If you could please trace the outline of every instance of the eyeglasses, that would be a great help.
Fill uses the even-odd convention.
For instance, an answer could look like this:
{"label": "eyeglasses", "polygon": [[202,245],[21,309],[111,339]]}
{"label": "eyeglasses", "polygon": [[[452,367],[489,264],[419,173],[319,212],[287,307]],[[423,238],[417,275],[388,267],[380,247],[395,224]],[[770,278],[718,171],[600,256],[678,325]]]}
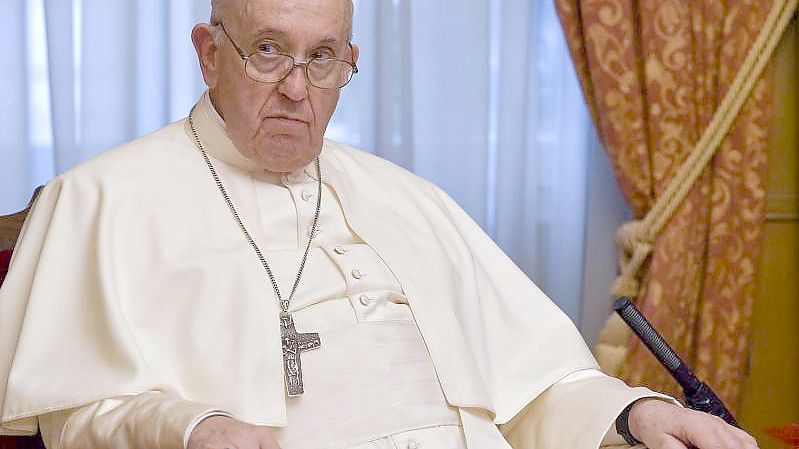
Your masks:
{"label": "eyeglasses", "polygon": [[[304,62],[299,62],[291,55],[278,52],[257,51],[249,54],[244,53],[227,32],[221,21],[213,25],[219,25],[245,64],[245,72],[248,77],[256,81],[266,83],[277,83],[284,79],[298,66],[304,68],[306,78],[312,86],[322,89],[339,89],[347,85],[358,71],[355,63],[334,58],[316,57]],[[353,45],[349,44],[351,51]]]}

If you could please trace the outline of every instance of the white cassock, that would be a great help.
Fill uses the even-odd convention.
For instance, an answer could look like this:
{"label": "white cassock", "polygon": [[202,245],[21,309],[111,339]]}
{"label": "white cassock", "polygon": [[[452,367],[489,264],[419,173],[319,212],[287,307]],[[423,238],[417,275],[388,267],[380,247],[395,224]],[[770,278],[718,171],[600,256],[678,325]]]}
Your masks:
{"label": "white cassock", "polygon": [[[602,375],[573,325],[494,244],[466,214],[437,187],[386,161],[327,140],[320,157],[323,183],[322,212],[305,273],[291,306],[298,332],[319,332],[323,346],[302,355],[305,396],[285,398],[277,300],[262,266],[226,206],[183,120],[107,153],[52,180],[41,194],[25,227],[0,296],[0,429],[7,434],[33,433],[40,427],[49,448],[182,448],[195,423],[211,414],[226,414],[254,424],[273,426],[283,449],[404,448],[476,449],[513,448],[592,448],[621,442],[611,425],[624,406],[641,397],[665,397]],[[283,175],[263,172],[235,150],[206,94],[194,112],[199,134],[245,224],[270,261],[283,292],[289,292],[307,239],[316,199],[316,181],[313,166]]]}

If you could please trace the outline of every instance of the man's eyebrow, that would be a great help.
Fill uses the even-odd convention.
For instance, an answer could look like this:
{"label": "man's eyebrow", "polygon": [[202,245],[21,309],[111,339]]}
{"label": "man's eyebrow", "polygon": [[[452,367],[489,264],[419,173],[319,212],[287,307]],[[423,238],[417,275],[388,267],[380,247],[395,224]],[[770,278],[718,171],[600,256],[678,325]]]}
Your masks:
{"label": "man's eyebrow", "polygon": [[[256,31],[254,35],[256,39],[262,38],[267,36],[272,37],[282,38],[287,36],[287,32],[279,29],[266,27],[268,28],[262,28]],[[319,40],[317,44],[334,45],[339,44],[340,39],[332,35],[328,35]]]}
{"label": "man's eyebrow", "polygon": [[339,39],[333,36],[327,36],[319,41],[319,43],[323,44],[327,44],[334,45],[339,43],[340,41]]}
{"label": "man's eyebrow", "polygon": [[281,36],[285,36],[287,33],[284,31],[278,29],[266,27],[267,28],[261,28],[257,30],[254,34],[256,37],[260,37],[268,35]]}

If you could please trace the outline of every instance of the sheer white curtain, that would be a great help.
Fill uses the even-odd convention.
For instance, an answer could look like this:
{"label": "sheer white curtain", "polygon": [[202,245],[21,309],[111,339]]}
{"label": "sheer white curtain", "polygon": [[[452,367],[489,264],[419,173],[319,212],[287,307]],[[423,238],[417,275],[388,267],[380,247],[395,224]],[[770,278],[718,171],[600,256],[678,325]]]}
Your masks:
{"label": "sheer white curtain", "polygon": [[[505,250],[571,317],[594,329],[593,316],[580,316],[583,294],[600,301],[603,315],[607,309],[606,292],[613,268],[612,246],[586,246],[586,229],[596,221],[616,223],[621,210],[602,156],[588,160],[590,151],[599,152],[552,0],[499,0],[392,1],[357,0],[355,40],[363,47],[362,71],[345,94],[328,135],[382,155],[439,184],[459,202]],[[609,207],[588,208],[588,180],[608,192]],[[604,260],[597,272],[584,270],[586,258]],[[598,237],[612,239],[612,234]]]}
{"label": "sheer white curtain", "polygon": [[[207,20],[210,8],[207,0],[4,0],[0,4],[0,14],[9,22],[9,26],[0,27],[0,45],[7,56],[5,65],[0,72],[0,82],[7,97],[0,105],[3,118],[0,122],[0,213],[12,211],[25,204],[33,188],[57,174],[111,147],[148,132],[183,116],[203,90],[189,34],[196,21]],[[145,167],[130,167],[135,171]]]}
{"label": "sheer white curtain", "polygon": [[[598,149],[551,0],[356,0],[355,40],[361,47],[360,72],[342,94],[342,101],[329,127],[328,136],[386,157],[439,184],[454,197],[549,295],[577,321],[592,321],[581,314],[582,297],[601,298],[613,273],[603,274],[614,264],[610,248],[586,243],[586,229],[596,222],[614,224],[622,213],[601,157],[588,157]],[[6,98],[0,105],[4,119],[0,121],[0,214],[22,208],[34,186],[106,149],[184,116],[204,88],[188,35],[194,22],[207,20],[210,0],[5,0],[0,7],[4,23],[0,44],[7,63],[0,76]],[[597,204],[588,204],[589,189]],[[597,235],[597,239],[611,240],[611,235]]]}

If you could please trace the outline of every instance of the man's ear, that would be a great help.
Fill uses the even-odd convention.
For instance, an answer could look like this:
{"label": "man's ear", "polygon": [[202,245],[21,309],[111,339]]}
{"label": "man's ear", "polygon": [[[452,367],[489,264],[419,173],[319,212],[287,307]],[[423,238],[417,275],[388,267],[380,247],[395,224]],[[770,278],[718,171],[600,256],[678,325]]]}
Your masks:
{"label": "man's ear", "polygon": [[359,46],[355,44],[350,44],[352,48],[352,52],[353,62],[356,66],[359,58]]}
{"label": "man's ear", "polygon": [[213,37],[213,30],[211,25],[206,23],[201,23],[194,26],[191,34],[191,38],[197,54],[205,83],[210,88],[214,88],[218,79],[218,67],[216,53],[218,48]]}

